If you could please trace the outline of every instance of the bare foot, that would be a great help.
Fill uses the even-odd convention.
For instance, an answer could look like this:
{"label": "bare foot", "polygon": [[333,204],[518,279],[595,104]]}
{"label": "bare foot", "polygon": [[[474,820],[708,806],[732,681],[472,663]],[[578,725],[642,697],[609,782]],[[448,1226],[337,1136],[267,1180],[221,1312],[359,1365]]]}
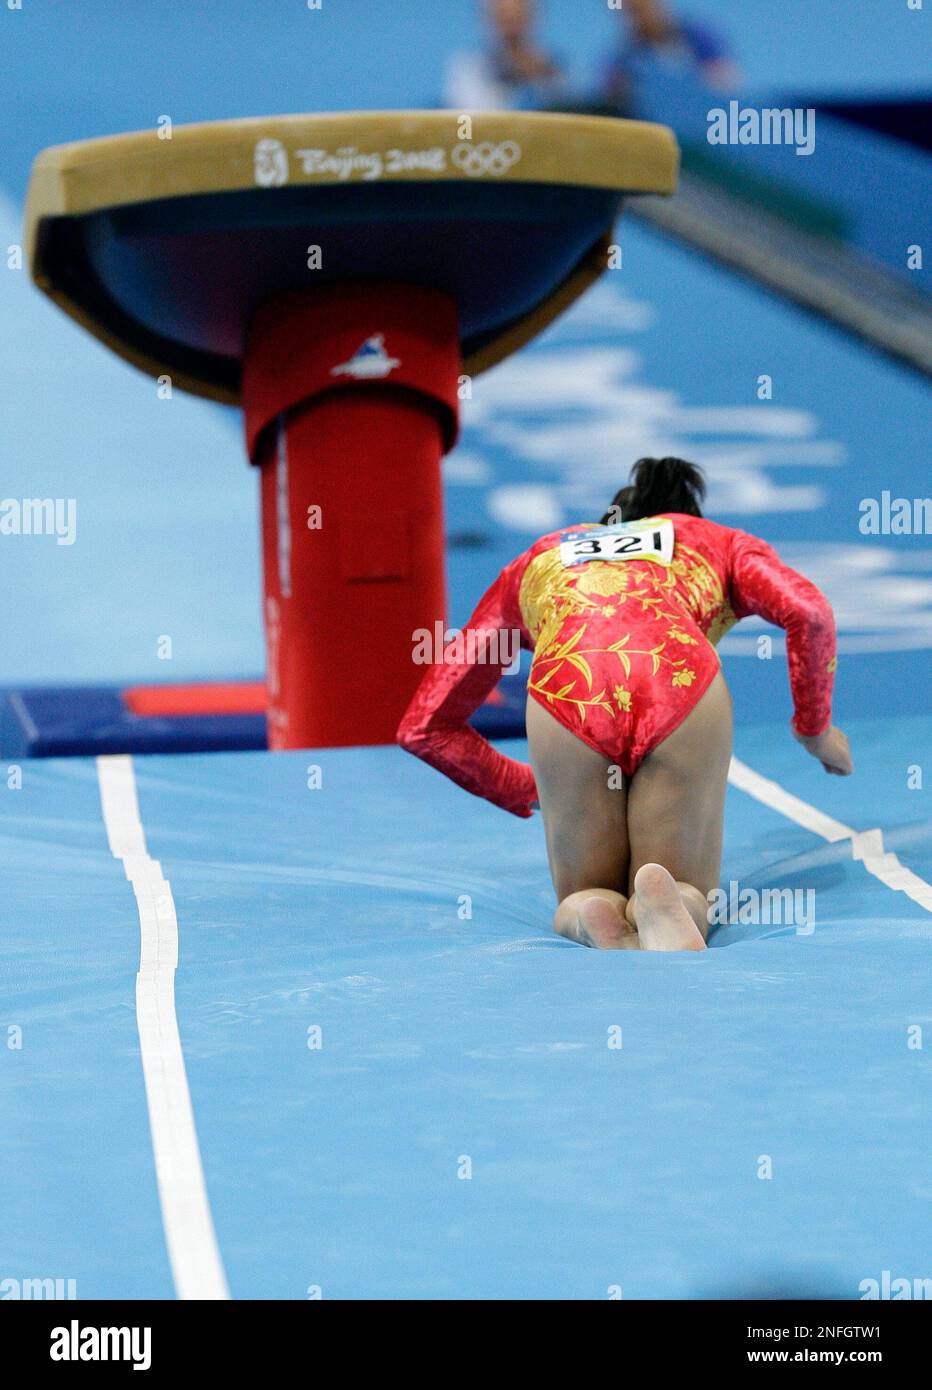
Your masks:
{"label": "bare foot", "polygon": [[576,939],[582,944],[601,949],[639,948],[638,935],[632,929],[614,903],[598,897],[589,897],[578,907],[576,915]]}
{"label": "bare foot", "polygon": [[659,864],[647,863],[640,868],[635,876],[636,913],[641,949],[660,951],[705,950],[706,946],[698,927],[684,905],[679,887],[669,872]]}
{"label": "bare foot", "polygon": [[600,949],[639,949],[638,933],[625,918],[626,899],[619,894],[607,891],[591,890],[572,894],[561,903],[555,916],[555,928],[558,933],[580,944]]}

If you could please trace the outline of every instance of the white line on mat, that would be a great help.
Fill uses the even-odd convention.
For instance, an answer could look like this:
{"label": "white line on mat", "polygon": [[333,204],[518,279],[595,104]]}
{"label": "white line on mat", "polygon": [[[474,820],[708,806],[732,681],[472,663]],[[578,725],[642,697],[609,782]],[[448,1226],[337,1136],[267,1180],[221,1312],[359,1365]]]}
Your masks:
{"label": "white line on mat", "polygon": [[133,762],[130,756],[101,756],[96,759],[102,809],[111,852],[121,863],[135,895],[141,930],[140,962],[136,982],[136,1012],[159,1195],[168,1254],[179,1300],[226,1300],[230,1296],[216,1238],[205,1183],[175,1009],[174,981],[178,958],[178,923],[170,884],[163,876],[160,863],[149,855],[139,811]]}
{"label": "white line on mat", "polygon": [[892,890],[903,893],[926,910],[932,913],[932,885],[900,863],[896,854],[885,851],[882,832],[880,828],[857,832],[786,791],[777,783],[762,776],[736,758],[732,758],[729,773],[729,783],[831,843],[850,839],[853,859],[862,862],[866,870]]}

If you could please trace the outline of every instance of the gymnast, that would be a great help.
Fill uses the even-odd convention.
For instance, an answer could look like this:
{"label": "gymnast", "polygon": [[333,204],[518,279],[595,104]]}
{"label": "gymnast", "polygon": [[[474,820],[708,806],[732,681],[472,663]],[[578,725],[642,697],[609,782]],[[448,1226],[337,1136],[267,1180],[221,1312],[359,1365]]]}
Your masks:
{"label": "gymnast", "polygon": [[847,737],[831,723],[831,697],[835,664],[835,625],[829,602],[814,584],[782,563],[773,548],[754,535],[702,518],[705,479],[696,466],[677,458],[641,458],[599,525],[585,523],[542,537],[505,568],[479,603],[465,631],[479,634],[513,629],[533,655],[528,682],[527,731],[531,767],[504,756],[466,723],[501,678],[503,661],[438,663],[429,668],[398,729],[399,743],[470,791],[523,818],[541,809],[556,898],[555,931],[582,945],[612,949],[703,950],[708,933],[707,896],[719,883],[726,784],[732,745],[732,704],[714,645],[737,620],[754,613],[785,630],[795,738],[833,775],[849,775],[853,768]]}

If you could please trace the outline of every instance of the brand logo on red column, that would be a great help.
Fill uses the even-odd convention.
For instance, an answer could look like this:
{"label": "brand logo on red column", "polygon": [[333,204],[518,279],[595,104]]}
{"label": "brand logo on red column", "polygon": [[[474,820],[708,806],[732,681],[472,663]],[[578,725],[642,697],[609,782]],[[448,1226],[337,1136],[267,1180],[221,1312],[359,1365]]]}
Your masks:
{"label": "brand logo on red column", "polygon": [[338,365],[331,369],[331,376],[348,376],[360,380],[380,379],[386,377],[392,370],[401,365],[401,360],[391,356],[386,352],[384,334],[376,334],[366,339],[347,362]]}

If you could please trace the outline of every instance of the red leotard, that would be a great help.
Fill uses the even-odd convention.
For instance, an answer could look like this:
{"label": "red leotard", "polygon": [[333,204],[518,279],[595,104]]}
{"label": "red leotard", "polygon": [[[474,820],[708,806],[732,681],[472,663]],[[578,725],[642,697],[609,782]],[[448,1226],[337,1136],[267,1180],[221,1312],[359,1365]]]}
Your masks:
{"label": "red leotard", "polygon": [[[684,720],[710,685],[720,665],[714,645],[735,622],[753,613],[785,629],[795,731],[810,736],[825,732],[831,721],[831,695],[835,665],[835,626],[830,604],[815,585],[782,563],[772,547],[753,535],[701,518],[670,513],[676,539],[670,564],[647,558],[564,566],[560,553],[561,531],[542,537],[506,567],[480,601],[464,632],[466,650],[496,653],[482,638],[506,629],[519,633],[521,646],[534,652],[527,691],[568,729],[631,776],[647,754]],[[500,754],[466,722],[494,688],[505,668],[504,660],[438,663],[428,670],[400,725],[397,741],[467,789],[520,816],[529,816],[537,793],[532,768]],[[592,523],[566,529],[592,530]]]}

